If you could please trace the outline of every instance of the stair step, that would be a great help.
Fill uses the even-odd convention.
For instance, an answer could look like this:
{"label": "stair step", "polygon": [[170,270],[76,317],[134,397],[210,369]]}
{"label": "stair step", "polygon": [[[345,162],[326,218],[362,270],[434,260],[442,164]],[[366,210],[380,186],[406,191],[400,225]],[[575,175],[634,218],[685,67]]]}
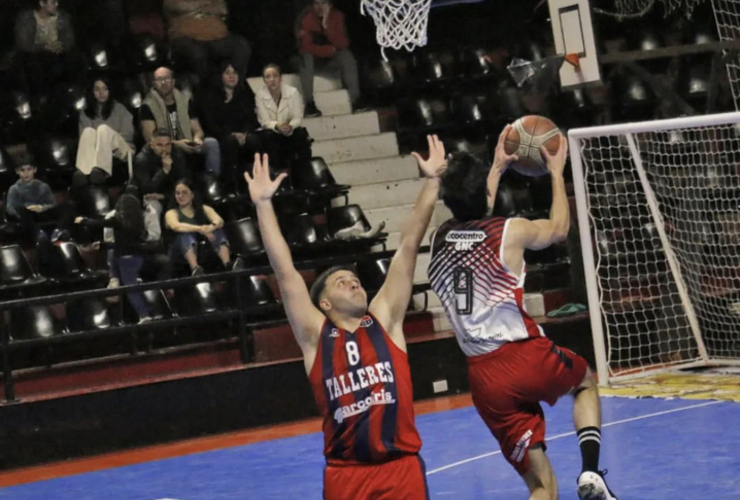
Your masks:
{"label": "stair step", "polygon": [[352,113],[351,102],[347,90],[343,89],[321,92],[316,92],[314,96],[317,108],[322,112],[323,116],[330,116],[347,115]]}
{"label": "stair step", "polygon": [[418,178],[419,172],[415,159],[411,156],[397,156],[393,157],[337,163],[330,165],[330,170],[339,184],[348,184],[354,186]]}
{"label": "stair step", "polygon": [[336,116],[326,116],[311,118],[305,118],[302,125],[307,129],[310,136],[316,140],[322,140],[379,134],[380,130],[377,112],[371,111],[357,114],[347,114]]}
{"label": "stair step", "polygon": [[397,206],[401,203],[416,199],[425,181],[417,178],[383,183],[368,184],[353,187],[349,193],[349,199],[350,203],[359,205],[365,210],[374,208],[391,207]]}
{"label": "stair step", "polygon": [[390,132],[380,134],[347,138],[318,141],[314,142],[312,146],[312,155],[323,157],[326,162],[330,164],[365,159],[390,157],[398,155],[398,145],[395,133]]}
{"label": "stair step", "polygon": [[[414,204],[408,204],[381,208],[367,209],[363,208],[364,213],[372,226],[378,225],[383,220],[386,224],[384,231],[391,234],[401,231],[403,223],[410,215],[413,209]],[[437,201],[434,213],[430,222],[430,227],[436,227],[452,217],[451,212],[444,205],[443,201]],[[421,245],[425,245],[429,242],[425,239]]]}
{"label": "stair step", "polygon": [[[342,89],[342,83],[338,73],[331,73],[327,74],[318,74],[314,76],[314,90],[315,94]],[[302,92],[302,88],[299,75],[295,73],[286,73],[282,75],[283,83],[296,88]],[[255,77],[251,77],[247,79],[248,83],[255,93],[259,91],[264,85],[264,79],[260,76]]]}

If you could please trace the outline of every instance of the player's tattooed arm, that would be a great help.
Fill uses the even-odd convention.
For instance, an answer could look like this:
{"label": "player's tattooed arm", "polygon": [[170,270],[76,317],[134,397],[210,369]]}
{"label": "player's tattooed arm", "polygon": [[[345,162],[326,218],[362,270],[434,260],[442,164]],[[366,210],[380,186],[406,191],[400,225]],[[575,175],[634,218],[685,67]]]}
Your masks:
{"label": "player's tattooed arm", "polygon": [[295,268],[289,248],[280,230],[271,199],[281,183],[287,175],[283,173],[273,180],[270,177],[268,156],[259,157],[258,153],[255,157],[252,174],[245,172],[244,176],[249,186],[249,191],[256,208],[261,236],[272,268],[277,279],[287,316],[297,340],[306,358],[312,358],[318,341],[318,333],[324,320],[323,314],[312,304],[307,286],[303,278]]}
{"label": "player's tattooed arm", "polygon": [[431,219],[438,197],[440,185],[440,177],[446,168],[447,160],[443,143],[436,135],[428,135],[429,157],[425,160],[417,153],[412,153],[425,178],[423,186],[412,212],[402,227],[400,242],[391,264],[384,284],[371,304],[369,309],[385,326],[391,336],[402,336],[402,325],[411,295],[418,250]]}

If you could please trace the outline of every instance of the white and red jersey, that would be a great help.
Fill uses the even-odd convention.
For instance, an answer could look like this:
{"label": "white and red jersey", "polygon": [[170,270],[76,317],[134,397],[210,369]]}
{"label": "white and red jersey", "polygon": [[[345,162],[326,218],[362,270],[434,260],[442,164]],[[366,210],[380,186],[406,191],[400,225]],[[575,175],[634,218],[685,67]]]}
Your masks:
{"label": "white and red jersey", "polygon": [[525,311],[523,302],[525,273],[523,268],[520,277],[507,268],[503,262],[504,241],[510,219],[492,217],[475,221],[461,222],[451,219],[440,226],[432,238],[431,260],[428,271],[431,286],[440,299],[462,350],[468,356],[478,356],[495,350],[507,343],[543,336],[544,332]]}

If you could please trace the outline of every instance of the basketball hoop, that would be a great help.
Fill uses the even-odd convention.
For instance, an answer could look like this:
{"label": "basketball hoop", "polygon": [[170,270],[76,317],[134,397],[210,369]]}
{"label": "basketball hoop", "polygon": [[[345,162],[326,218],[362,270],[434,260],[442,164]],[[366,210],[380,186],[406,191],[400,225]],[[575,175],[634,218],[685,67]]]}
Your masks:
{"label": "basketball hoop", "polygon": [[361,11],[363,15],[369,14],[374,20],[376,27],[376,41],[380,45],[383,58],[387,60],[384,51],[385,47],[399,50],[404,47],[409,52],[416,48],[427,44],[427,30],[428,18],[432,0],[361,0]]}

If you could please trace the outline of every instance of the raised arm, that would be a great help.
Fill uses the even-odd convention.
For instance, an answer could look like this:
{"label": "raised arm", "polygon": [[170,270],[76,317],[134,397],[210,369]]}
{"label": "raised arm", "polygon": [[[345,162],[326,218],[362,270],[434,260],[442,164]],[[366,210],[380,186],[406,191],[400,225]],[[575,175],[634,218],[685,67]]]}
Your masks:
{"label": "raised arm", "polygon": [[404,345],[402,326],[411,295],[418,250],[431,218],[438,198],[440,183],[439,176],[446,167],[446,157],[443,143],[434,135],[428,136],[429,150],[429,159],[424,161],[418,153],[412,153],[424,175],[425,180],[412,212],[403,225],[399,247],[394,256],[384,284],[370,305],[369,310],[386,328],[389,334],[398,345]]}
{"label": "raised arm", "polygon": [[539,250],[566,239],[570,224],[569,207],[565,187],[563,172],[567,157],[568,151],[567,139],[561,134],[559,148],[556,154],[550,155],[544,147],[542,153],[546,160],[548,170],[551,176],[552,186],[552,202],[549,218],[532,221],[524,219],[512,219],[509,223],[504,244],[504,261],[511,270],[521,270],[524,249]]}
{"label": "raised arm", "polygon": [[247,172],[244,174],[249,186],[250,195],[256,207],[260,233],[272,268],[276,276],[287,316],[297,341],[302,350],[307,370],[311,368],[316,352],[320,330],[325,319],[324,315],[313,305],[305,281],[295,268],[289,248],[280,230],[271,199],[286,174],[281,174],[274,180],[270,180],[268,155],[264,155],[261,159],[258,153],[255,157],[252,175]]}
{"label": "raised arm", "polygon": [[501,175],[505,172],[511,162],[518,160],[518,155],[508,155],[505,150],[505,138],[512,127],[508,123],[504,128],[499,137],[495,152],[494,159],[491,168],[487,177],[487,194],[488,206],[492,208],[494,207],[496,196]]}

